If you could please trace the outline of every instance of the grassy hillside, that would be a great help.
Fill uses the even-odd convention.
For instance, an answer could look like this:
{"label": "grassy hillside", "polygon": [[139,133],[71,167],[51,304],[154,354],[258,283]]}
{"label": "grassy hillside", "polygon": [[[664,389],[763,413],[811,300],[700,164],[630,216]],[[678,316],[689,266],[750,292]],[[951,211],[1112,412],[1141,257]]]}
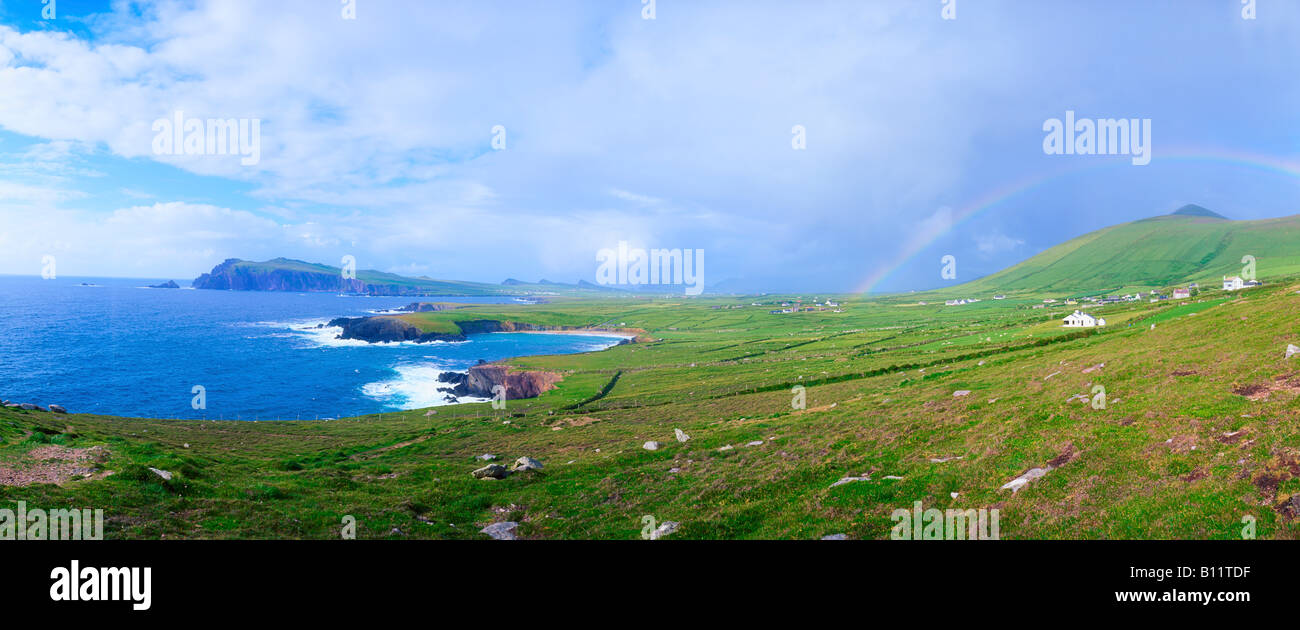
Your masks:
{"label": "grassy hillside", "polygon": [[1223,275],[1242,275],[1242,256],[1255,256],[1257,278],[1263,281],[1300,273],[1300,215],[1256,221],[1234,221],[1199,215],[1190,212],[1152,218],[1101,229],[1049,249],[1019,264],[992,275],[943,291],[971,295],[999,293],[1034,292],[1064,295],[1160,288],[1191,282],[1218,284]]}
{"label": "grassy hillside", "polygon": [[[841,532],[852,538],[888,538],[891,512],[921,500],[927,508],[999,508],[1003,538],[1234,538],[1247,514],[1257,519],[1260,538],[1300,538],[1292,497],[1300,494],[1300,358],[1283,359],[1286,343],[1300,344],[1300,282],[1292,279],[1203,302],[1115,305],[1098,310],[1112,325],[1084,332],[1060,328],[1060,311],[1032,310],[1012,299],[953,308],[897,305],[883,300],[844,299],[844,311],[769,315],[770,306],[726,298],[577,301],[540,306],[491,306],[503,319],[617,323],[645,329],[653,340],[588,354],[519,358],[514,365],[563,373],[560,387],[536,399],[511,401],[506,409],[465,405],[325,422],[256,422],[172,421],[0,410],[0,478],[45,481],[3,488],[4,499],[41,507],[103,507],[109,538],[336,538],[344,515],[356,516],[359,538],[487,538],[478,530],[495,521],[514,521],[525,538],[638,538],[647,516],[682,523],[674,538],[813,538]],[[541,459],[545,470],[488,482],[470,477],[485,452],[508,464],[520,455]],[[998,488],[1030,469],[1052,465],[1051,472],[1014,494]],[[1107,390],[1105,409],[1082,402],[1098,384]],[[792,409],[794,386],[806,387],[806,409]],[[655,452],[640,448],[647,439],[665,444]],[[692,436],[685,444],[674,440],[675,427]],[[148,467],[174,473],[166,482]],[[869,477],[834,486],[843,477]]]}

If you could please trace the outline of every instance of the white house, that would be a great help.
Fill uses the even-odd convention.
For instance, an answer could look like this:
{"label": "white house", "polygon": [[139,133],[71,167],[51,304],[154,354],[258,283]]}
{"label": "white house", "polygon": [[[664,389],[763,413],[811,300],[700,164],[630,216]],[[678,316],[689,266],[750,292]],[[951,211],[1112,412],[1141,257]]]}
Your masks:
{"label": "white house", "polygon": [[1173,294],[1174,299],[1190,299],[1190,288],[1177,288],[1179,289],[1174,289]]}
{"label": "white house", "polygon": [[1245,285],[1241,277],[1225,277],[1223,281],[1223,291],[1233,291],[1243,289]]}
{"label": "white house", "polygon": [[1064,327],[1088,327],[1105,326],[1106,324],[1104,319],[1097,318],[1089,314],[1076,310],[1070,315],[1064,318]]}

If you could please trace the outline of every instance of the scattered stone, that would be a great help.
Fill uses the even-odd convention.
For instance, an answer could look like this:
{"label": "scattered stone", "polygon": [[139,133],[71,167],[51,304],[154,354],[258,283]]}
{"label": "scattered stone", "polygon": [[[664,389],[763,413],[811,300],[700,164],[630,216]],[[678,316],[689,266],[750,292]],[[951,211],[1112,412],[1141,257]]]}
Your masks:
{"label": "scattered stone", "polygon": [[674,429],[676,440],[679,442],[687,442],[691,437],[680,429]]}
{"label": "scattered stone", "polygon": [[884,477],[881,479],[888,480],[903,480],[903,477],[899,476],[892,475],[888,475]]}
{"label": "scattered stone", "polygon": [[504,479],[509,475],[509,471],[503,466],[496,464],[490,464],[486,466],[475,470],[471,473],[475,478],[482,479]]}
{"label": "scattered stone", "polygon": [[678,467],[672,467],[674,468],[670,468],[668,472],[671,474],[676,474],[681,472],[681,469]]}
{"label": "scattered stone", "polygon": [[496,459],[496,456],[493,454],[483,454],[475,457],[475,459],[482,461],[491,461]]}
{"label": "scattered stone", "polygon": [[38,406],[30,403],[20,403],[20,408],[27,411],[40,410],[42,409]]}
{"label": "scattered stone", "polygon": [[54,413],[64,414],[68,413],[65,407],[54,404],[49,405],[49,410]]}
{"label": "scattered stone", "polygon": [[1091,373],[1101,368],[1105,367],[1105,362],[1083,369],[1082,372],[1083,374]]}
{"label": "scattered stone", "polygon": [[843,533],[838,533],[821,537],[821,540],[848,540],[847,535]]}
{"label": "scattered stone", "polygon": [[968,395],[972,392],[969,390],[958,390],[953,393],[953,397],[963,397]]}
{"label": "scattered stone", "polygon": [[168,471],[150,467],[149,470],[151,471],[166,481],[171,481],[173,477],[172,473]]}
{"label": "scattered stone", "polygon": [[761,440],[755,440],[757,441],[752,441],[748,443],[747,442],[747,446],[760,446],[764,444],[765,443]]}
{"label": "scattered stone", "polygon": [[977,363],[977,366],[981,366],[985,365],[985,361],[983,360],[982,360]]}
{"label": "scattered stone", "polygon": [[960,460],[964,458],[964,456],[953,456],[955,457],[931,458],[929,461],[932,463],[944,463],[949,461]]}
{"label": "scattered stone", "polygon": [[183,448],[187,449],[191,448],[190,444],[188,443],[183,443]]}
{"label": "scattered stone", "polygon": [[519,472],[540,470],[543,469],[543,464],[538,460],[528,457],[519,457],[512,467],[510,472]]}
{"label": "scattered stone", "polygon": [[1045,381],[1050,379],[1055,376],[1060,374],[1062,372],[1058,371],[1046,376],[1043,380]]}
{"label": "scattered stone", "polygon": [[958,498],[959,494],[960,493],[955,492],[951,492],[950,495],[951,498],[954,499],[954,500]]}
{"label": "scattered stone", "polygon": [[1288,359],[1297,354],[1300,353],[1300,348],[1292,344],[1288,344],[1284,357]]}
{"label": "scattered stone", "polygon": [[734,448],[732,445],[728,444],[716,449],[719,451],[726,451],[731,450]]}
{"label": "scattered stone", "polygon": [[646,450],[653,451],[658,450],[661,446],[660,442],[654,441],[648,441],[643,444],[643,448]]}
{"label": "scattered stone", "polygon": [[519,523],[507,521],[508,522],[501,522],[493,523],[479,531],[495,540],[517,540],[516,530]]}
{"label": "scattered stone", "polygon": [[674,533],[678,529],[680,525],[678,522],[670,521],[665,521],[657,528],[649,533],[650,540],[656,540]]}
{"label": "scattered stone", "polygon": [[987,403],[990,404],[996,403],[999,399],[997,398],[991,398],[993,399],[988,399]]}
{"label": "scattered stone", "polygon": [[854,482],[865,481],[871,481],[869,475],[865,476],[857,477],[843,477],[837,481],[831,484],[831,488]]}
{"label": "scattered stone", "polygon": [[1050,468],[1034,468],[1000,487],[1000,491],[1010,489],[1013,494],[1017,492],[1033,480],[1042,477],[1050,471]]}

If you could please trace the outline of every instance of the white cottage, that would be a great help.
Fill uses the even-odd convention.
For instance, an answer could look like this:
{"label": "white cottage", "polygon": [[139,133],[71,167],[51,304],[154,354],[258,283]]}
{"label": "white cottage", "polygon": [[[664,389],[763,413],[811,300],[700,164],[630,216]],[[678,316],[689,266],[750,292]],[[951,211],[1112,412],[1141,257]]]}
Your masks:
{"label": "white cottage", "polygon": [[1243,289],[1245,286],[1243,279],[1239,277],[1225,277],[1223,280],[1223,291],[1233,291]]}
{"label": "white cottage", "polygon": [[1070,315],[1064,318],[1064,327],[1087,327],[1106,326],[1105,319],[1098,318],[1083,312],[1076,310]]}

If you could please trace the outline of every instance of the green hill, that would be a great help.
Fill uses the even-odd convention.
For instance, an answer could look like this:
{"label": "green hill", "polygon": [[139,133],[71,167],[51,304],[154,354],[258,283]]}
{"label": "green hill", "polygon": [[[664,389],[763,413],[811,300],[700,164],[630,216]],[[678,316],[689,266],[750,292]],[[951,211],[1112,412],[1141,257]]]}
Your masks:
{"label": "green hill", "polygon": [[1244,255],[1256,258],[1256,275],[1260,281],[1300,272],[1300,215],[1271,219],[1248,221],[1230,221],[1202,207],[1188,205],[1171,214],[1103,228],[1051,248],[1013,267],[944,291],[968,294],[991,293],[1053,293],[1072,294],[1166,287],[1189,282],[1217,282],[1225,275],[1242,275]]}

